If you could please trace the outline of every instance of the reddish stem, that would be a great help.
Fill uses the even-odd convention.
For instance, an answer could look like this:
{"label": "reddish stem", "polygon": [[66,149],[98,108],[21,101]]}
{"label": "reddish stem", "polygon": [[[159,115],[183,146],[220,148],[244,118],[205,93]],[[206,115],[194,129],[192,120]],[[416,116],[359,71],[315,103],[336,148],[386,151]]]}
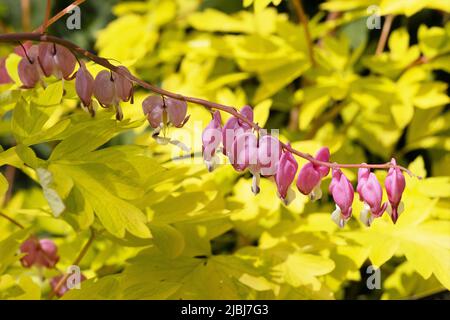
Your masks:
{"label": "reddish stem", "polygon": [[14,219],[10,217],[2,212],[0,212],[0,217],[3,217],[4,218],[15,225],[21,229],[25,229],[25,227],[20,223]]}
{"label": "reddish stem", "polygon": [[30,1],[28,0],[21,0],[21,4],[22,20],[22,27],[23,31],[27,32],[28,31],[31,29],[30,14]]}
{"label": "reddish stem", "polygon": [[51,0],[47,0],[45,15],[44,21],[41,27],[42,28],[42,32],[45,32],[49,24],[48,23],[50,17],[51,9]]}
{"label": "reddish stem", "polygon": [[[10,42],[27,41],[48,42],[61,45],[72,51],[74,54],[78,54],[118,74],[146,89],[155,93],[175,99],[181,100],[203,106],[209,109],[214,109],[223,111],[230,114],[248,124],[255,130],[258,131],[262,129],[259,125],[249,120],[240,114],[236,108],[198,98],[186,96],[168,91],[146,82],[123,70],[113,65],[106,59],[98,56],[86,50],[67,40],[45,34],[31,33],[14,33],[8,34],[0,35],[0,42]],[[317,165],[333,168],[360,168],[387,169],[396,167],[412,176],[416,176],[411,171],[404,167],[398,165],[394,165],[390,163],[378,164],[342,164],[319,161],[309,154],[296,150],[284,143],[280,142],[283,149],[288,151]]]}
{"label": "reddish stem", "polygon": [[[76,258],[72,264],[72,265],[77,266],[78,266],[90,247],[93,242],[95,238],[95,234],[93,229],[91,229],[91,235],[87,242],[84,245]],[[65,273],[64,275],[59,281],[56,285],[54,289],[50,292],[49,297],[50,300],[61,288],[66,282],[68,278],[70,275],[69,273]]]}
{"label": "reddish stem", "polygon": [[311,35],[309,29],[308,25],[309,23],[308,19],[304,11],[301,0],[293,0],[293,4],[298,18],[304,29],[305,36],[308,47],[308,51],[310,59],[311,64],[314,66],[316,63],[314,57],[313,43]]}
{"label": "reddish stem", "polygon": [[56,14],[56,15],[49,19],[45,19],[47,20],[38,28],[33,31],[34,32],[39,34],[45,32],[46,29],[51,25],[57,21],[62,17],[69,12],[74,9],[74,7],[78,6],[87,0],[76,0],[71,4]]}
{"label": "reddish stem", "polygon": [[382,53],[385,47],[388,37],[391,27],[394,17],[393,15],[390,15],[386,16],[385,21],[383,25],[382,32],[377,45],[376,52],[375,54],[378,55]]}

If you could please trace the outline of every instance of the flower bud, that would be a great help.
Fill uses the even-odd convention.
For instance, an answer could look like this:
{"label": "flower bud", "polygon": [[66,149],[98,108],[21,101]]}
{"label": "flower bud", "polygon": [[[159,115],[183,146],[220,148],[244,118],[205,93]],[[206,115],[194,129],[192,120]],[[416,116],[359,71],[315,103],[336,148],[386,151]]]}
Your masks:
{"label": "flower bud", "polygon": [[352,204],[354,196],[354,190],[352,185],[345,175],[344,175],[340,169],[333,169],[332,180],[329,187],[329,190],[336,204],[336,210],[332,214],[332,219],[341,229],[350,218],[352,214]]}
{"label": "flower bud", "polygon": [[[258,160],[257,137],[251,132],[244,132],[237,136],[233,143],[229,153],[229,158],[230,162],[234,168],[238,171],[243,171],[247,169],[250,165],[257,166]],[[256,169],[252,171],[257,171]]]}
{"label": "flower bud", "polygon": [[[222,132],[223,150],[223,154],[230,157],[231,148],[236,137],[244,132],[251,131],[251,126],[237,117],[231,116],[224,126]],[[253,121],[253,109],[249,106],[244,106],[240,113],[250,121]]]}
{"label": "flower bud", "polygon": [[366,168],[360,168],[358,171],[358,180],[357,191],[359,195],[360,200],[364,202],[363,208],[361,212],[361,220],[365,225],[370,226],[374,218],[381,217],[385,210],[387,205],[387,203],[382,204],[382,190],[381,186],[376,177],[375,174],[370,172],[370,169]]}
{"label": "flower bud", "polygon": [[53,268],[59,260],[59,257],[57,253],[57,248],[55,244],[52,240],[48,239],[43,239],[39,240],[35,237],[31,237],[23,243],[20,248],[20,252],[27,254],[21,258],[21,262],[24,267],[30,267],[34,265],[41,266],[49,268]]}
{"label": "flower bud", "polygon": [[77,72],[75,82],[76,91],[81,101],[84,106],[89,108],[91,106],[94,87],[94,78],[87,69],[85,64],[82,60],[80,63],[80,67]]}
{"label": "flower bud", "polygon": [[243,171],[248,168],[253,176],[252,190],[255,194],[259,193],[259,187],[260,175],[267,176],[273,176],[277,172],[278,164],[281,153],[281,144],[277,139],[269,135],[264,135],[258,140],[252,132],[244,132],[237,136],[232,145],[229,155],[230,162],[237,171]]}
{"label": "flower bud", "polygon": [[14,53],[22,57],[26,57],[27,53],[25,50],[29,51],[28,50],[33,46],[33,43],[31,41],[27,41],[16,47],[14,49]]}
{"label": "flower bud", "polygon": [[10,83],[12,82],[12,80],[9,75],[6,68],[5,61],[6,63],[6,58],[0,58],[0,85]]}
{"label": "flower bud", "polygon": [[221,116],[219,111],[214,111],[213,118],[205,129],[202,134],[202,150],[204,161],[207,167],[210,172],[214,170],[219,160],[216,154],[218,148],[220,144],[222,139],[221,122]]}
{"label": "flower bud", "polygon": [[93,93],[95,97],[99,103],[105,106],[110,106],[117,102],[115,92],[115,86],[113,78],[111,72],[105,70],[101,70],[97,75],[94,80]]}
{"label": "flower bud", "polygon": [[169,122],[176,127],[179,128],[183,126],[185,122],[187,111],[187,104],[184,100],[179,100],[168,97],[169,98],[165,98],[165,107],[167,111],[168,117]]}
{"label": "flower bud", "polygon": [[144,114],[146,114],[149,122],[153,128],[157,128],[162,129],[162,127],[166,126],[170,123],[178,128],[182,127],[186,122],[188,118],[186,116],[187,110],[187,106],[186,102],[168,97],[164,98],[160,96],[148,96],[144,101],[142,106]]}
{"label": "flower bud", "polygon": [[[241,109],[240,113],[242,115],[251,122],[253,122],[254,116],[253,110],[250,106],[246,105]],[[238,122],[240,126],[246,130],[249,130],[253,128],[246,122],[238,118]]]}
{"label": "flower bud", "polygon": [[[114,77],[115,89],[117,97],[121,100],[125,102],[129,101],[132,97],[133,93],[133,86],[132,82],[123,76],[117,73],[113,73]],[[117,68],[128,74],[130,74],[130,73],[127,68],[123,66],[120,66]]]}
{"label": "flower bud", "polygon": [[270,135],[264,135],[259,139],[258,148],[258,164],[260,172],[263,176],[272,176],[276,174],[280,157],[281,157],[282,149],[279,140]]}
{"label": "flower bud", "polygon": [[144,114],[147,116],[147,119],[152,127],[153,128],[158,128],[163,122],[164,102],[163,98],[160,96],[153,95],[149,96],[143,101],[142,106]]}
{"label": "flower bud", "polygon": [[43,71],[45,76],[53,75],[60,79],[68,79],[74,70],[76,63],[76,59],[70,50],[60,45],[55,44],[51,43],[41,43],[39,46],[39,60]]}
{"label": "flower bud", "polygon": [[21,59],[18,66],[18,73],[19,77],[23,84],[24,88],[33,88],[39,82],[41,74],[40,73],[40,69],[38,61],[38,47],[33,44],[27,52],[26,56]]}
{"label": "flower bud", "polygon": [[276,176],[276,182],[278,193],[280,198],[284,200],[286,204],[290,203],[295,195],[290,186],[295,178],[296,173],[298,169],[298,164],[293,155],[288,151],[287,151],[282,154],[279,162],[277,171]]}
{"label": "flower bud", "polygon": [[[402,172],[398,167],[394,167],[389,169],[388,174],[385,180],[385,186],[387,194],[389,201],[389,206],[386,208],[393,222],[396,223],[397,219],[404,209],[403,202],[401,201],[402,195],[406,185],[406,182]],[[391,163],[396,166],[396,160],[392,157]]]}
{"label": "flower bud", "polygon": [[[315,168],[313,163],[309,162],[302,167],[299,173],[297,181],[297,187],[300,192],[305,195],[310,195],[312,200],[316,200],[321,198],[321,191],[320,187],[321,179],[320,172]],[[312,195],[313,191],[315,193]]]}
{"label": "flower bud", "polygon": [[[328,175],[330,169],[325,166],[319,165],[309,162],[303,166],[299,173],[297,180],[297,187],[300,192],[305,195],[309,195],[312,201],[319,200],[322,196],[322,191],[320,187],[321,181],[324,177]],[[319,150],[316,155],[315,159],[321,161],[328,162],[330,157],[330,153],[328,148],[324,147]]]}

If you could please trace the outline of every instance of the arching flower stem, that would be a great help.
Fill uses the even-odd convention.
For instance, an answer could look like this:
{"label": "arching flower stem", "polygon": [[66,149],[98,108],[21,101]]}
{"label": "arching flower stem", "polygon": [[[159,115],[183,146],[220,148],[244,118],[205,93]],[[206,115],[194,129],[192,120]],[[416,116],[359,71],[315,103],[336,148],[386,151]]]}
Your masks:
{"label": "arching flower stem", "polygon": [[[230,114],[251,126],[255,131],[259,132],[262,128],[257,124],[251,121],[239,113],[237,109],[231,106],[224,105],[199,98],[186,96],[176,93],[171,92],[146,82],[125,71],[121,68],[110,63],[109,60],[98,56],[86,50],[67,40],[57,37],[45,34],[33,33],[12,33],[0,35],[0,42],[8,42],[12,43],[20,41],[26,41],[47,42],[61,45],[70,50],[73,54],[82,56],[122,76],[143,88],[163,96],[200,105],[211,110],[219,110]],[[285,150],[290,152],[315,164],[327,167],[332,169],[343,168],[357,168],[384,169],[397,168],[411,176],[419,178],[406,168],[389,162],[381,164],[344,164],[320,161],[316,159],[311,155],[292,148],[290,145],[281,142],[281,147]]]}

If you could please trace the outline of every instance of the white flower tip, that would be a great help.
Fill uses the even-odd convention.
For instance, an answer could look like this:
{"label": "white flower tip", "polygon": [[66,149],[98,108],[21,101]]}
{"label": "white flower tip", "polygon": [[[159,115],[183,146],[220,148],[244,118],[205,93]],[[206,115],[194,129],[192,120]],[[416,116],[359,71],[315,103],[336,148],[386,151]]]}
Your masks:
{"label": "white flower tip", "polygon": [[295,191],[291,188],[289,188],[287,192],[286,198],[282,199],[284,204],[287,206],[293,201],[296,197]]}
{"label": "white flower tip", "polygon": [[388,203],[386,209],[386,211],[391,218],[392,216],[392,208],[390,203]]}
{"label": "white flower tip", "polygon": [[402,200],[399,204],[397,211],[398,215],[399,217],[401,213],[404,212],[404,204]]}
{"label": "white flower tip", "polygon": [[153,138],[157,137],[161,131],[163,126],[162,127],[162,123],[161,125],[153,130],[152,135]]}
{"label": "white flower tip", "polygon": [[255,173],[253,176],[252,181],[252,185],[251,189],[254,194],[257,195],[260,191],[259,183],[260,181],[260,175],[259,173]]}
{"label": "white flower tip", "polygon": [[374,218],[373,217],[371,214],[370,210],[370,206],[366,203],[364,201],[364,205],[363,208],[360,213],[360,219],[362,223],[368,227],[370,226]]}
{"label": "white flower tip", "polygon": [[331,217],[332,220],[339,226],[340,226],[341,215],[341,211],[340,209],[336,204],[336,209],[332,212]]}
{"label": "white flower tip", "polygon": [[210,172],[214,171],[217,167],[218,165],[220,160],[218,156],[216,154],[209,160],[204,160],[204,162],[209,172]]}
{"label": "white flower tip", "polygon": [[338,205],[336,205],[336,209],[333,212],[331,216],[332,220],[337,224],[339,228],[343,228],[349,219],[344,219],[341,214],[341,210]]}
{"label": "white flower tip", "polygon": [[318,184],[309,195],[311,201],[316,201],[320,199],[321,199],[322,195],[322,190],[320,186],[320,184]]}

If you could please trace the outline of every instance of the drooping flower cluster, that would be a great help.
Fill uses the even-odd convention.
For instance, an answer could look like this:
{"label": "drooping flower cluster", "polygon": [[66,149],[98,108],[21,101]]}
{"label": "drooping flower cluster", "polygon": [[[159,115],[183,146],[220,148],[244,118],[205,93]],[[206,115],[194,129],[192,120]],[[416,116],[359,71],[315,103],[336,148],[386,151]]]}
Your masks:
{"label": "drooping flower cluster", "polygon": [[[259,193],[259,186],[260,176],[276,176],[278,165],[282,152],[282,148],[279,140],[270,135],[265,134],[257,135],[252,131],[252,127],[246,122],[239,118],[232,116],[222,128],[221,123],[221,118],[218,110],[213,114],[213,118],[204,131],[202,136],[203,148],[203,157],[206,165],[209,171],[213,170],[218,162],[217,151],[222,143],[222,153],[228,157],[231,164],[236,170],[241,172],[248,169],[253,176],[252,186],[252,190],[255,194]],[[248,106],[244,106],[240,112],[240,115],[251,121],[253,120],[253,112],[252,108]]]}
{"label": "drooping flower cluster", "polygon": [[[222,126],[220,112],[215,110],[212,120],[203,131],[202,137],[204,162],[210,172],[220,163],[217,153],[221,146],[224,154],[229,160],[235,170],[241,172],[247,170],[253,175],[252,190],[256,195],[259,191],[259,184],[260,176],[273,177],[276,183],[278,195],[287,206],[295,197],[295,193],[290,187],[296,176],[298,168],[298,164],[288,145],[284,147],[275,137],[265,134],[259,136],[254,133],[251,126],[240,117],[231,117],[224,126]],[[321,182],[329,173],[332,167],[332,178],[329,187],[329,191],[337,207],[330,216],[341,229],[352,216],[352,206],[355,191],[351,183],[338,166],[330,163],[330,150],[325,147],[319,150],[314,158],[301,168],[298,175],[296,184],[299,191],[303,194],[309,196],[311,200],[316,201],[322,197]],[[360,218],[365,225],[369,226],[375,218],[380,217],[387,209],[394,223],[402,209],[401,196],[405,186],[404,176],[398,167],[391,168],[385,182],[389,203],[382,203],[382,188],[375,175],[367,168],[359,168],[357,190],[360,200],[364,203]],[[250,106],[246,106],[240,111],[240,115],[251,122],[253,119],[253,112]],[[396,165],[393,158],[391,164]]]}
{"label": "drooping flower cluster", "polygon": [[[233,114],[223,126],[220,111],[213,112],[213,118],[202,134],[202,149],[204,161],[209,171],[214,170],[218,164],[220,159],[218,155],[220,151],[228,158],[234,169],[240,172],[248,171],[253,175],[252,190],[255,194],[259,193],[259,183],[261,176],[268,177],[276,182],[278,195],[287,206],[294,198],[296,193],[290,188],[297,174],[296,186],[300,193],[309,196],[311,200],[316,201],[322,197],[321,181],[333,170],[329,191],[336,205],[336,209],[332,214],[332,218],[341,228],[351,218],[354,193],[353,186],[340,169],[340,165],[330,163],[330,153],[327,147],[321,148],[314,157],[293,151],[289,146],[281,143],[278,139],[259,128],[253,122],[253,109],[249,106],[243,106],[238,115]],[[80,68],[74,73],[77,59],[68,48],[52,43],[42,43],[38,45],[27,43],[17,51],[22,57],[18,67],[18,73],[24,88],[32,88],[41,82],[45,86],[43,79],[52,75],[63,81],[75,78],[75,88],[83,106],[94,116],[93,96],[102,107],[114,107],[118,121],[123,118],[120,102],[133,101],[133,78],[129,71],[123,66],[99,72],[95,78],[91,75],[83,61],[79,61]],[[386,211],[395,223],[403,210],[402,195],[405,188],[405,177],[393,158],[385,183],[385,186],[389,202],[382,203],[382,188],[374,173],[370,172],[369,166],[362,164],[358,172],[358,184],[356,189],[363,204],[363,208],[360,214],[361,221],[368,226]],[[182,143],[165,137],[165,129],[171,126],[180,128],[188,121],[187,104],[184,97],[151,95],[143,101],[142,109],[153,129],[153,137],[160,143],[172,143],[180,146]],[[0,60],[0,84],[11,81],[6,69],[4,60]],[[302,167],[297,176],[298,164],[291,151],[310,161]],[[158,136],[162,130],[163,137]]]}
{"label": "drooping flower cluster", "polygon": [[49,239],[40,239],[40,241],[37,237],[33,236],[21,244],[20,249],[21,253],[26,254],[21,258],[21,262],[23,266],[29,268],[35,265],[40,267],[53,268],[59,260],[56,243]]}
{"label": "drooping flower cluster", "polygon": [[[22,56],[18,66],[18,74],[24,88],[33,88],[40,82],[44,84],[43,79],[46,77],[54,76],[58,79],[65,80],[70,80],[75,78],[75,86],[76,92],[81,101],[81,105],[94,116],[95,110],[92,103],[92,97],[94,96],[102,107],[114,107],[116,112],[116,117],[119,121],[124,117],[120,105],[121,101],[125,102],[130,101],[133,103],[133,83],[126,77],[123,74],[131,75],[126,67],[122,66],[117,67],[117,72],[104,70],[100,71],[95,78],[91,74],[83,61],[79,61],[80,68],[74,73],[77,60],[70,50],[60,45],[52,43],[42,43],[38,45],[31,45],[24,46],[15,51]],[[2,83],[7,83],[9,76],[4,67],[0,66],[0,75]]]}

